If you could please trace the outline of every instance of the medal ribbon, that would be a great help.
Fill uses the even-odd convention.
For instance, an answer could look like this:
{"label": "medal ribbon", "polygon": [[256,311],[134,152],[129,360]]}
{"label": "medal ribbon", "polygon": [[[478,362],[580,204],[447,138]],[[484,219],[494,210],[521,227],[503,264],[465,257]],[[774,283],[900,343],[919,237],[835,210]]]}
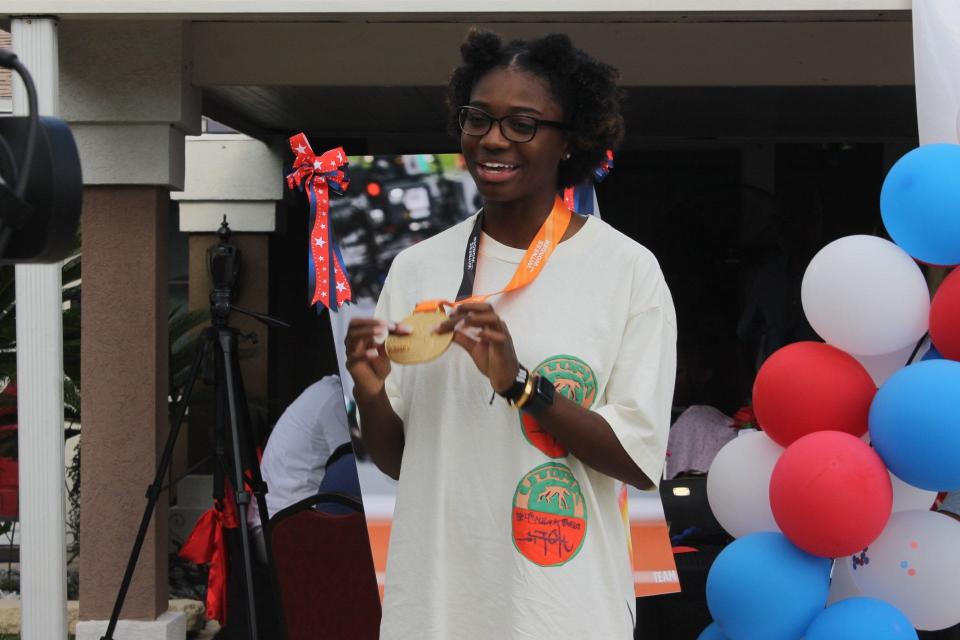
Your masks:
{"label": "medal ribbon", "polygon": [[472,293],[475,277],[482,223],[482,211],[477,217],[465,250],[463,278],[455,301],[439,300],[426,300],[417,304],[413,312],[431,312],[472,302],[482,302],[493,296],[516,290],[529,284],[537,278],[564,235],[572,217],[571,211],[565,205],[562,199],[558,197],[555,201],[553,208],[529,246],[509,283],[501,290],[493,293],[474,295]]}
{"label": "medal ribbon", "polygon": [[352,293],[340,250],[329,220],[329,190],[341,196],[349,186],[348,162],[344,149],[339,147],[327,151],[319,156],[315,155],[305,135],[299,132],[288,140],[295,155],[293,170],[286,178],[288,188],[306,190],[314,221],[309,240],[309,284],[312,294],[311,305],[320,303],[334,311],[344,304],[352,301]]}

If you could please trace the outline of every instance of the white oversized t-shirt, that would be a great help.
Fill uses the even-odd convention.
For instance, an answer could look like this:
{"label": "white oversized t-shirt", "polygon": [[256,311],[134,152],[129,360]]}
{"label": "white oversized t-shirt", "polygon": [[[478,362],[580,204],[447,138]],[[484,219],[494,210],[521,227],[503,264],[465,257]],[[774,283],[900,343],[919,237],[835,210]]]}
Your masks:
{"label": "white oversized t-shirt", "polygon": [[[625,529],[617,502],[619,482],[582,464],[536,424],[497,396],[491,405],[491,386],[463,349],[454,343],[440,358],[426,364],[393,365],[386,391],[405,428],[405,443],[388,558],[381,639],[439,640],[632,639],[636,604]],[[675,373],[676,322],[671,296],[652,253],[597,218],[590,218],[574,236],[559,244],[538,278],[526,287],[490,300],[510,330],[520,362],[532,371],[547,376],[562,394],[604,416],[631,457],[651,480],[659,481],[664,462]],[[377,316],[398,321],[410,314],[418,301],[454,296],[460,284],[465,246],[474,223],[472,218],[399,254],[392,265],[377,307]],[[524,253],[482,236],[474,294],[498,291],[508,283]]]}
{"label": "white oversized t-shirt", "polygon": [[[317,493],[325,473],[327,460],[336,449],[350,440],[342,387],[338,376],[332,375],[325,377],[311,385],[286,408],[269,436],[261,463],[261,474],[268,488],[266,503],[271,517],[283,509]],[[252,502],[251,513],[255,516],[256,503]],[[258,520],[252,517],[247,519],[257,526]]]}

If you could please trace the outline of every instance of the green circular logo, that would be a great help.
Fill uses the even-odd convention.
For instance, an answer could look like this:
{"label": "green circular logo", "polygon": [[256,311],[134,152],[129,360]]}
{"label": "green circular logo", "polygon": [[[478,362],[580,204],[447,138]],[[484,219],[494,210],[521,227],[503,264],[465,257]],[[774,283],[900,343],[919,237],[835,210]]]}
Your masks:
{"label": "green circular logo", "polygon": [[[593,405],[597,392],[596,378],[591,368],[583,360],[569,355],[558,355],[546,359],[534,369],[533,374],[544,376],[553,384],[557,392],[582,407],[588,408]],[[523,433],[528,442],[548,456],[554,458],[564,457],[569,453],[553,436],[542,429],[534,417],[521,411],[520,417]]]}

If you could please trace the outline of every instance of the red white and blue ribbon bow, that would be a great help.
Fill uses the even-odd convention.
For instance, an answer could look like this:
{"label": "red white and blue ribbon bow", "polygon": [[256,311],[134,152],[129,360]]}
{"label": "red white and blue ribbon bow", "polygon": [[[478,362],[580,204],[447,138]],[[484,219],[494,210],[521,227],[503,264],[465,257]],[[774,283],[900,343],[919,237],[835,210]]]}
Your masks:
{"label": "red white and blue ribbon bow", "polygon": [[592,215],[594,211],[594,184],[602,182],[609,174],[614,166],[614,155],[612,150],[607,150],[605,158],[593,171],[593,180],[589,179],[581,184],[574,187],[566,187],[563,195],[565,205],[572,211],[579,214]]}
{"label": "red white and blue ribbon bow", "polygon": [[311,305],[320,303],[334,311],[344,304],[352,301],[352,293],[340,250],[332,229],[329,213],[329,190],[342,196],[349,186],[348,161],[343,147],[331,149],[319,156],[315,155],[305,135],[299,132],[289,139],[290,146],[296,157],[290,174],[286,176],[288,188],[306,190],[314,223],[310,235],[309,255],[310,259],[309,284],[312,294]]}

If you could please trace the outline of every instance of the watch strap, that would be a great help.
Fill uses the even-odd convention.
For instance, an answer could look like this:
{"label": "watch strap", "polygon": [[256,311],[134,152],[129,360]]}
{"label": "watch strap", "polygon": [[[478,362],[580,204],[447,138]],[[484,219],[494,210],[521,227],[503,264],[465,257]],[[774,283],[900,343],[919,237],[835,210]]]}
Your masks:
{"label": "watch strap", "polygon": [[522,365],[518,365],[518,371],[512,385],[505,390],[497,393],[514,405],[524,392],[530,379],[529,371]]}

